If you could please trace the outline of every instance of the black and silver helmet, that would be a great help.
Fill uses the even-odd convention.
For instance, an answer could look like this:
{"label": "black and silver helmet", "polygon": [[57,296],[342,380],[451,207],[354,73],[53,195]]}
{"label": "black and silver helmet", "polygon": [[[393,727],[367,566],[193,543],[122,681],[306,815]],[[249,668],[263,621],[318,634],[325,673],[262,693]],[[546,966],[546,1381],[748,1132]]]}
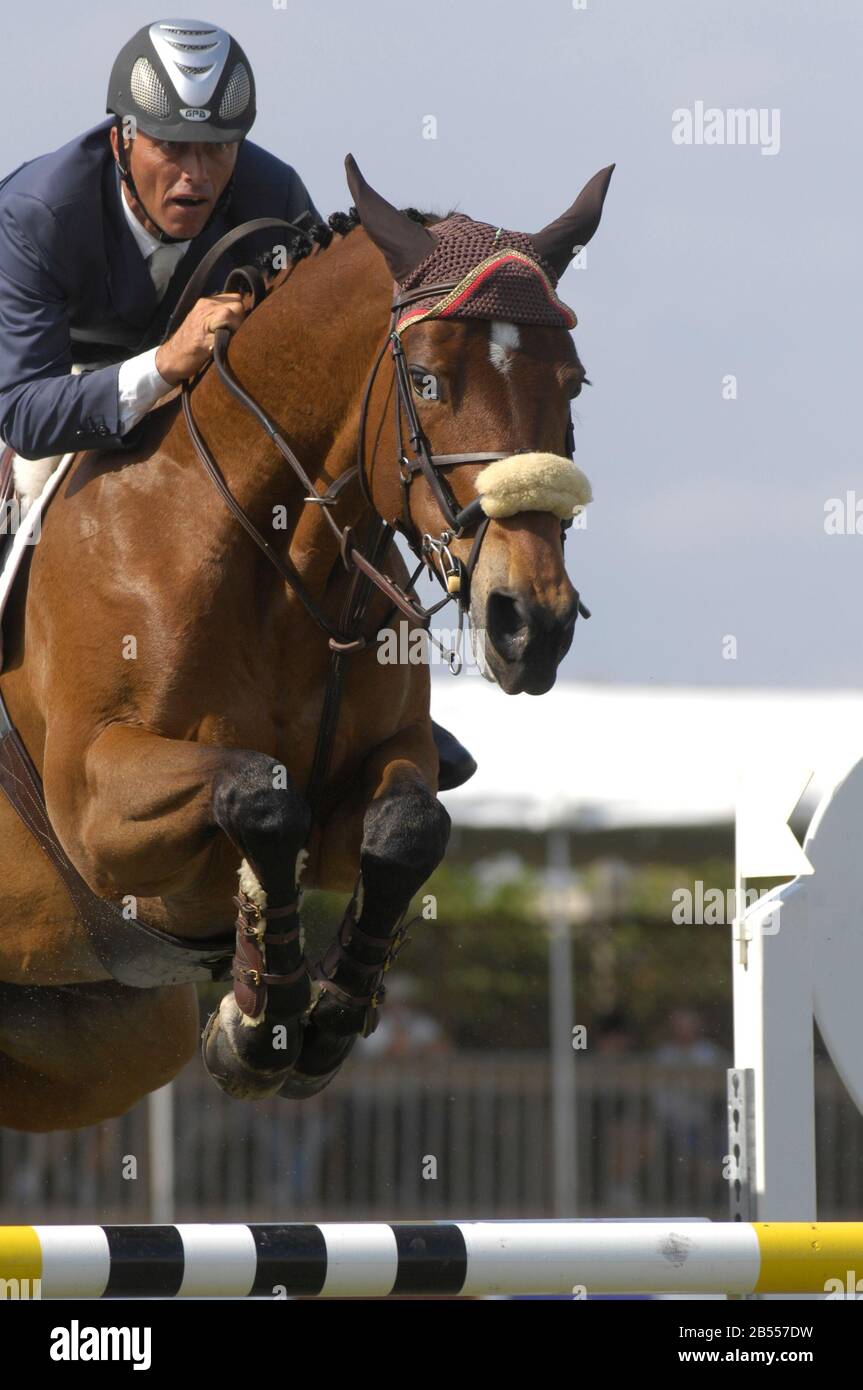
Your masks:
{"label": "black and silver helmet", "polygon": [[245,138],[256,116],[254,77],[244,52],[230,34],[218,26],[200,20],[172,19],[155,22],[140,29],[121,51],[111,69],[106,110],[120,119],[134,117],[136,128],[153,138],[169,141],[234,142]]}

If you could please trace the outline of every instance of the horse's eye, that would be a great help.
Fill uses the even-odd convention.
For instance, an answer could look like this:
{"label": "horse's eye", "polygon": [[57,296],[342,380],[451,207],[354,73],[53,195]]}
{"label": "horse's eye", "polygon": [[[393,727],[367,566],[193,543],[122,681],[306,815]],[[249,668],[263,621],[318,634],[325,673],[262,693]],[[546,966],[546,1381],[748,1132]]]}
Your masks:
{"label": "horse's eye", "polygon": [[425,400],[436,401],[440,399],[440,394],[437,379],[434,374],[424,367],[414,364],[409,367],[412,386],[415,394]]}
{"label": "horse's eye", "polygon": [[569,399],[576,399],[581,393],[583,386],[591,384],[580,364],[577,368],[569,367],[564,372],[561,379]]}

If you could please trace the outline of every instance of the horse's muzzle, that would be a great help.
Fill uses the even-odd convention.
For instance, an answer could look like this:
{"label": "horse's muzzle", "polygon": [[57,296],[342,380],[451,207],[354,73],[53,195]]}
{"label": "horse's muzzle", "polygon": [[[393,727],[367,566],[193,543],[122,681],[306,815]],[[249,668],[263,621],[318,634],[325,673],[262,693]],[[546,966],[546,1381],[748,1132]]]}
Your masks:
{"label": "horse's muzzle", "polygon": [[521,595],[504,589],[493,589],[488,596],[486,606],[486,657],[500,686],[508,693],[544,694],[554,683],[558,665],[570,648],[578,612],[578,598],[575,593],[562,612],[552,610]]}

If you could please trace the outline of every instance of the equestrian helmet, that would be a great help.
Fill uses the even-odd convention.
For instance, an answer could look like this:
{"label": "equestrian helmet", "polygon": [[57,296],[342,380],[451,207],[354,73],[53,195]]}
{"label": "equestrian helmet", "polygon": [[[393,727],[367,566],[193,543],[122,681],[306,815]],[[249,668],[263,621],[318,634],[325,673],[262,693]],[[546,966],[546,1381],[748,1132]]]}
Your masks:
{"label": "equestrian helmet", "polygon": [[177,142],[240,142],[247,134],[255,119],[255,83],[247,57],[235,39],[219,26],[199,20],[169,19],[143,26],[118,54],[110,75],[106,110],[121,119],[133,117],[137,129],[153,138]]}

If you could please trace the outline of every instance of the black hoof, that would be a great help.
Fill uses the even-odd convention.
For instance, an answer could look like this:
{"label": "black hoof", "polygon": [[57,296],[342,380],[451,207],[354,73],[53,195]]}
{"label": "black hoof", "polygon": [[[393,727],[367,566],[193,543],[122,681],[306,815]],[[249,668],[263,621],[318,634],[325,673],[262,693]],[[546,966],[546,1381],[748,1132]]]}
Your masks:
{"label": "black hoof", "polygon": [[278,1093],[283,1098],[302,1099],[319,1093],[335,1078],[363,1030],[366,1016],[365,1006],[346,1008],[338,1003],[331,995],[323,994],[318,999],[306,1021],[301,1048],[295,1064]]}
{"label": "black hoof", "polygon": [[[316,1049],[319,1056],[312,1058],[311,1048],[307,1054],[304,1044],[297,1062],[277,1092],[280,1097],[291,1099],[304,1099],[318,1094],[335,1078],[356,1042],[356,1035],[346,1038],[333,1038],[330,1034],[327,1038],[329,1049]],[[321,1059],[329,1051],[330,1061],[336,1055],[339,1059],[324,1072],[305,1070],[305,1066]]]}
{"label": "black hoof", "polygon": [[297,1017],[275,1026],[265,1020],[256,1026],[246,1024],[232,994],[228,993],[223,997],[218,1011],[211,1014],[202,1036],[202,1052],[205,1069],[218,1086],[232,1098],[246,1100],[264,1099],[277,1094],[299,1057],[303,1040],[302,1019]]}

